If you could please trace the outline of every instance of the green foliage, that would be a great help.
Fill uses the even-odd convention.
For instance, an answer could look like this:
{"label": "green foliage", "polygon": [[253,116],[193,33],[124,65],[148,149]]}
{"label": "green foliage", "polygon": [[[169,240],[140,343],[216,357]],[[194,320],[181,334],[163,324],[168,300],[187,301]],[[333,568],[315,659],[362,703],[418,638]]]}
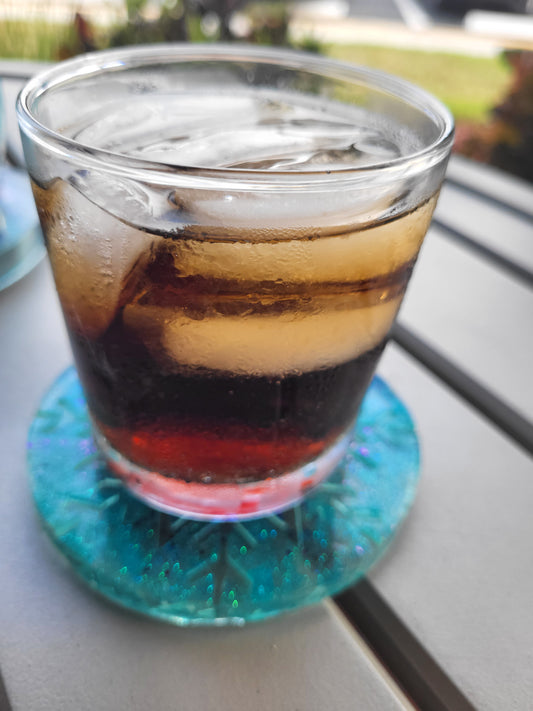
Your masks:
{"label": "green foliage", "polygon": [[[188,19],[184,9],[176,5],[171,8],[163,8],[157,21],[147,21],[137,14],[131,17],[128,22],[111,33],[108,42],[109,46],[113,47],[130,45],[169,42],[181,42],[189,40],[189,30]],[[142,6],[145,0],[135,0],[135,6]]]}
{"label": "green foliage", "polygon": [[131,21],[135,19],[146,4],[146,0],[126,0],[126,7],[128,18]]}
{"label": "green foliage", "polygon": [[298,49],[302,51],[306,51],[312,53],[319,54],[324,53],[323,44],[314,37],[310,36],[302,38],[299,42],[292,42],[293,46]]}
{"label": "green foliage", "polygon": [[459,126],[456,138],[456,150],[464,155],[479,161],[487,162],[533,183],[533,52],[508,52],[506,57],[513,74],[513,80],[505,97],[493,110],[491,120],[483,126],[467,124]]}
{"label": "green foliage", "polygon": [[289,15],[286,2],[260,2],[246,5],[246,13],[251,25],[250,33],[247,39],[256,44],[278,46],[287,46],[290,44],[288,35]]}

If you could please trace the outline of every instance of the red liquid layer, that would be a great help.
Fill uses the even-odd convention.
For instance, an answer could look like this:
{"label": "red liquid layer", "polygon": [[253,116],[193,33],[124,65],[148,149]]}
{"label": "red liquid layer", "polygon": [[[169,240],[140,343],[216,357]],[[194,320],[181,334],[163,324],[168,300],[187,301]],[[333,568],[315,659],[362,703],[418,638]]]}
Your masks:
{"label": "red liquid layer", "polygon": [[260,440],[252,428],[229,426],[217,435],[207,431],[194,430],[185,426],[176,428],[172,423],[142,428],[113,428],[99,423],[99,428],[113,447],[134,463],[170,476],[180,474],[185,480],[209,483],[215,480],[219,483],[263,479],[293,470],[303,463],[310,461],[317,456],[336,438],[333,432],[328,440],[285,435],[280,440],[273,436],[269,439],[265,436]]}

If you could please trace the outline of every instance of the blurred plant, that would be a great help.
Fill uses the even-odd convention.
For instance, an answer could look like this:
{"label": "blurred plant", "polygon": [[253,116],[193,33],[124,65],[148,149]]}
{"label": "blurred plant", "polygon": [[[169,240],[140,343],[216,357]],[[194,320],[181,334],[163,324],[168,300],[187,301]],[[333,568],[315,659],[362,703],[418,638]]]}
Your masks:
{"label": "blurred plant", "polygon": [[190,16],[199,16],[201,20],[200,26],[201,26],[204,36],[209,39],[216,39],[220,41],[230,41],[236,39],[234,30],[232,26],[232,19],[236,13],[240,10],[247,4],[246,0],[187,0],[188,11]]}
{"label": "blurred plant", "polygon": [[533,52],[516,52],[508,54],[508,59],[514,70],[514,81],[510,91],[503,103],[496,107],[494,111],[495,119],[502,128],[501,134],[492,151],[491,162],[497,166],[533,182]]}
{"label": "blurred plant", "polygon": [[80,12],[76,12],[74,18],[71,31],[65,42],[59,45],[57,52],[57,59],[65,59],[75,55],[96,50],[97,46],[93,29],[90,24]]}
{"label": "blurred plant", "polygon": [[[109,42],[110,46],[167,41],[246,41],[258,44],[281,46],[291,45],[289,38],[289,12],[285,1],[260,2],[247,0],[158,0],[159,11],[156,19],[146,19],[147,9],[154,9],[154,0],[126,0],[128,20],[126,24],[116,30],[110,35]],[[318,51],[320,46],[315,40],[298,45],[311,51]]]}
{"label": "blurred plant", "polygon": [[126,0],[125,4],[126,4],[127,15],[129,21],[134,21],[139,15],[143,7],[146,3],[146,0]]}
{"label": "blurred plant", "polygon": [[488,163],[527,180],[533,182],[533,52],[517,51],[506,53],[506,57],[513,70],[513,80],[507,95],[502,102],[493,109],[491,121],[487,125],[459,124],[457,128],[455,148],[456,152],[479,161]]}
{"label": "blurred plant", "polygon": [[154,19],[147,19],[145,12],[148,4],[146,0],[126,0],[127,16],[127,22],[111,33],[108,41],[110,47],[162,42],[185,41],[189,40],[189,32],[187,12],[187,4],[181,0],[165,0],[161,5],[158,16]]}
{"label": "blurred plant", "polygon": [[247,40],[257,44],[280,46],[286,46],[290,44],[288,32],[289,26],[289,14],[286,3],[282,2],[255,2],[247,7],[246,14],[250,23],[250,28]]}

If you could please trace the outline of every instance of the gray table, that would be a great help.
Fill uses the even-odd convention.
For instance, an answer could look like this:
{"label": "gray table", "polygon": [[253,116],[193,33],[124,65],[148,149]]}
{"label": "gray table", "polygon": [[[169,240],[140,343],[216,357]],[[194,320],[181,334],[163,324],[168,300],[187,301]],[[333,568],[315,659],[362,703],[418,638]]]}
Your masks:
{"label": "gray table", "polygon": [[[422,709],[459,711],[463,709],[530,710],[533,703],[533,470],[530,457],[533,447],[533,380],[531,370],[533,347],[533,188],[496,171],[454,157],[437,212],[380,372],[407,404],[419,427],[424,470],[415,507],[388,553],[366,579],[331,602],[266,623],[238,629],[178,629],[129,614],[92,595],[69,571],[39,528],[26,479],[25,446],[27,431],[37,404],[52,380],[72,361],[47,262],[0,295],[0,441],[2,456],[0,487],[0,664],[5,688],[0,691],[0,706],[19,711],[101,711],[274,709],[278,711]],[[2,64],[0,73],[15,75],[25,67]],[[7,82],[7,93],[11,98],[16,84]]]}

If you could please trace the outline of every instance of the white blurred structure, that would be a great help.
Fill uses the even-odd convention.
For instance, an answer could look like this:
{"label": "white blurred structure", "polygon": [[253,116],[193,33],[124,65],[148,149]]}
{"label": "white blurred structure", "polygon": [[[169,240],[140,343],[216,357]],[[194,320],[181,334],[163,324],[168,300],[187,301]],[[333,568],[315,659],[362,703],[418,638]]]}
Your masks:
{"label": "white blurred structure", "polygon": [[501,36],[520,39],[527,38],[533,43],[533,15],[511,14],[494,12],[480,11],[469,11],[464,18],[464,28],[467,32],[477,34],[488,36]]}

